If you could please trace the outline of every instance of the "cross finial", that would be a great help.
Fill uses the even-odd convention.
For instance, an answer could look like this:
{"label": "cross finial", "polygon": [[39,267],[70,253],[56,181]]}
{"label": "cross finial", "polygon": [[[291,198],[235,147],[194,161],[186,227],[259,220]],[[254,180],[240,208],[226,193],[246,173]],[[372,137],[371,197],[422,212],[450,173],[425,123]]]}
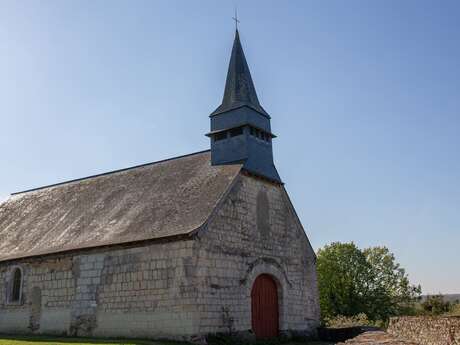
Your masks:
{"label": "cross finial", "polygon": [[238,23],[240,23],[240,21],[238,19],[237,13],[237,9],[235,6],[235,16],[231,18],[235,21],[235,29],[238,30]]}

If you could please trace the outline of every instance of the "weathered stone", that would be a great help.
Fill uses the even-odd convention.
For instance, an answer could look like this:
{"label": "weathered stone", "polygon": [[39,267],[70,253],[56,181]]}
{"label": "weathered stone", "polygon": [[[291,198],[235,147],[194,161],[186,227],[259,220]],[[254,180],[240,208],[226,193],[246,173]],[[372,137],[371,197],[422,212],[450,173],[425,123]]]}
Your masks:
{"label": "weathered stone", "polygon": [[30,310],[31,316],[30,314],[29,329],[33,332],[34,332],[40,329],[40,323],[42,303],[42,296],[41,289],[38,287],[33,287],[31,293],[31,299],[30,297],[31,305]]}
{"label": "weathered stone", "polygon": [[391,319],[388,329],[388,332],[401,338],[414,341],[421,345],[460,345],[460,317],[397,317]]}
{"label": "weathered stone", "polygon": [[338,343],[337,345],[347,344],[348,345],[420,345],[420,344],[402,339],[396,337],[396,336],[380,331],[375,331],[371,332],[367,332],[360,335],[343,343]]}

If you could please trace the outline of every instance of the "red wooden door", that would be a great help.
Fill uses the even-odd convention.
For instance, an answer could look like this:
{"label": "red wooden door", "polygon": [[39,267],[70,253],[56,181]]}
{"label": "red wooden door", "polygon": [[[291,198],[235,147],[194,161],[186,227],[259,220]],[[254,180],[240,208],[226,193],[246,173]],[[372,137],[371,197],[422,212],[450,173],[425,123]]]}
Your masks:
{"label": "red wooden door", "polygon": [[257,277],[252,288],[251,296],[252,312],[252,328],[257,338],[261,338],[274,337],[278,336],[278,321],[279,317],[278,310],[278,296],[276,283],[268,274],[263,274]]}

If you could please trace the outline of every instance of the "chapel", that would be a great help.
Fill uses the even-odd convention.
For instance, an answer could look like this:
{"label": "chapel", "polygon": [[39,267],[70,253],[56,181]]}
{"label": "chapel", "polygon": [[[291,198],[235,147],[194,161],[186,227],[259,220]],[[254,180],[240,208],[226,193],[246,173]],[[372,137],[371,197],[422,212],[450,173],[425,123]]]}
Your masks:
{"label": "chapel", "polygon": [[200,339],[211,334],[226,333],[257,338],[275,337],[281,335],[314,335],[319,324],[319,305],[315,254],[274,164],[272,146],[275,136],[271,128],[270,116],[260,103],[236,29],[222,102],[210,115],[209,150],[16,193],[0,205],[0,333],[18,333],[105,337],[163,338],[186,340]]}

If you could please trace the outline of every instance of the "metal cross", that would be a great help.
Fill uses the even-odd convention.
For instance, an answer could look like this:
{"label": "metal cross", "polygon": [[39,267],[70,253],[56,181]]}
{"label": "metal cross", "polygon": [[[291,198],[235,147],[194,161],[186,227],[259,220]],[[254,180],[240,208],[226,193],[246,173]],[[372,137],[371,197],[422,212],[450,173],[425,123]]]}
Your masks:
{"label": "metal cross", "polygon": [[235,7],[235,16],[231,18],[235,21],[235,27],[237,31],[238,29],[238,23],[240,23],[240,20],[239,22],[237,14],[237,10]]}

